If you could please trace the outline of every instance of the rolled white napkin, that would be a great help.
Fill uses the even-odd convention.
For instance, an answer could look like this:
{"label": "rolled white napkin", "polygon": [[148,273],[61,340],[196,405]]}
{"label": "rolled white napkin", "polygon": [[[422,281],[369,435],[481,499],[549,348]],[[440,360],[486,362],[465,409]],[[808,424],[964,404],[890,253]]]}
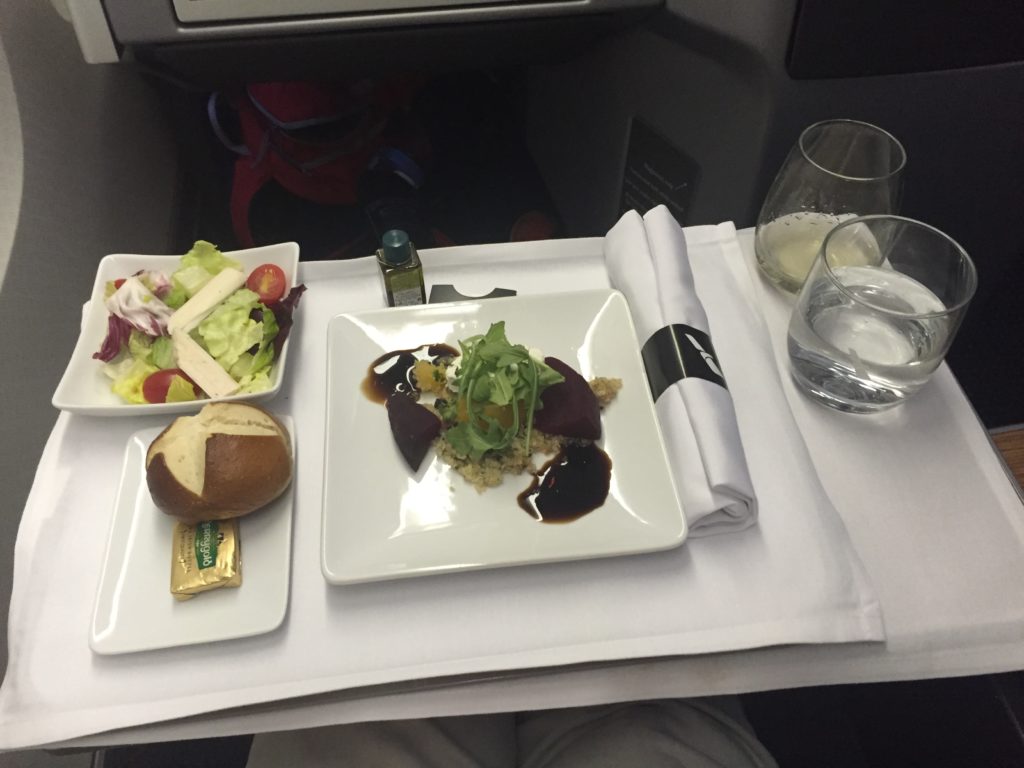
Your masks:
{"label": "rolled white napkin", "polygon": [[757,502],[739,433],[733,402],[727,388],[713,378],[722,372],[706,341],[711,337],[707,317],[695,289],[682,229],[664,206],[659,206],[642,217],[635,211],[626,212],[605,238],[605,258],[611,284],[626,296],[636,327],[639,343],[644,346],[659,329],[678,324],[696,330],[676,329],[680,345],[690,344],[689,357],[696,351],[698,363],[702,358],[710,372],[707,379],[691,374],[667,386],[655,401],[656,410],[691,536],[699,536],[743,530],[757,521]]}

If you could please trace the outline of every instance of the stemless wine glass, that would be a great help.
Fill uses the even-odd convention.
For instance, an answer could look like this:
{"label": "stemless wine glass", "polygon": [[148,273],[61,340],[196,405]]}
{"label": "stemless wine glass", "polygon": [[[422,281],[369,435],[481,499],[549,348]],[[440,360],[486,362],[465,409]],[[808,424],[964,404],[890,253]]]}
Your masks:
{"label": "stemless wine glass", "polygon": [[902,174],[907,157],[902,145],[889,133],[873,125],[860,121],[840,119],[820,122],[807,127],[802,133],[773,182],[758,217],[755,238],[756,258],[763,272],[775,285],[793,294],[800,289],[826,235],[840,221],[857,216],[898,212]]}
{"label": "stemless wine glass", "polygon": [[866,413],[889,409],[918,392],[945,357],[977,286],[976,268],[967,253],[951,238],[928,224],[897,216],[877,215],[842,221],[828,233],[796,302],[788,333],[788,348],[794,382],[804,393],[824,404],[845,412]]}

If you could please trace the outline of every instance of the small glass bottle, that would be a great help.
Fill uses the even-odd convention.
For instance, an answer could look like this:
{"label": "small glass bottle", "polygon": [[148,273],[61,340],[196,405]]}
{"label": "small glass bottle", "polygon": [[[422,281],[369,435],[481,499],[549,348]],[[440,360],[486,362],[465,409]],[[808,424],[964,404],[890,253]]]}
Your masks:
{"label": "small glass bottle", "polygon": [[426,298],[422,265],[415,247],[404,230],[393,229],[383,233],[382,246],[377,252],[378,263],[382,274],[387,302],[389,306],[403,306],[425,304]]}

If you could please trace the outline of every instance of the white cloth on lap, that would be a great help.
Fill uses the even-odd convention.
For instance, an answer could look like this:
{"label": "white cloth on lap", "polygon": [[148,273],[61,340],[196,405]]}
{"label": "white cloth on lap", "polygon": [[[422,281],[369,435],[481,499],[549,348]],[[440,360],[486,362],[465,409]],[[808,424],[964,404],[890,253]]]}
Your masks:
{"label": "white cloth on lap", "polygon": [[472,716],[359,723],[255,735],[245,768],[414,768],[516,768],[516,743],[514,714]]}
{"label": "white cloth on lap", "polygon": [[[689,375],[669,386],[657,399],[656,410],[691,536],[698,536],[742,530],[756,523],[758,506],[739,433],[732,397],[723,385]],[[683,232],[664,206],[659,206],[642,218],[634,211],[627,212],[605,237],[605,256],[611,284],[623,293],[630,306],[641,347],[662,327],[681,323],[711,336],[706,314],[695,288]],[[709,353],[691,335],[688,339],[707,361]],[[717,369],[717,361],[709,362],[712,371]]]}
{"label": "white cloth on lap", "polygon": [[731,717],[712,700],[663,700],[532,712],[363,723],[255,735],[246,768],[280,768],[287,765],[312,768],[580,768],[776,768],[776,762],[745,725]]}
{"label": "white cloth on lap", "polygon": [[517,731],[520,768],[676,768],[777,768],[777,763],[749,729],[726,714],[710,701],[670,699],[528,713],[520,716]]}

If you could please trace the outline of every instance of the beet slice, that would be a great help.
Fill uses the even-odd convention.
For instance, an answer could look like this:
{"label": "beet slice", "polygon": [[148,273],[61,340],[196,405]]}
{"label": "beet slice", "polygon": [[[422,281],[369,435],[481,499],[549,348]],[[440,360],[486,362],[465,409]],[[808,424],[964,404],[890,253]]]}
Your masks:
{"label": "beet slice", "polygon": [[598,440],[601,435],[600,406],[587,381],[569,365],[554,357],[546,357],[544,362],[563,376],[565,381],[550,386],[543,391],[540,398],[543,407],[534,413],[533,423],[536,428],[547,433],[561,436],[591,440]]}
{"label": "beet slice", "polygon": [[396,443],[407,463],[414,472],[418,470],[433,440],[441,433],[441,421],[435,414],[403,393],[395,393],[388,398],[386,403],[391,430]]}

